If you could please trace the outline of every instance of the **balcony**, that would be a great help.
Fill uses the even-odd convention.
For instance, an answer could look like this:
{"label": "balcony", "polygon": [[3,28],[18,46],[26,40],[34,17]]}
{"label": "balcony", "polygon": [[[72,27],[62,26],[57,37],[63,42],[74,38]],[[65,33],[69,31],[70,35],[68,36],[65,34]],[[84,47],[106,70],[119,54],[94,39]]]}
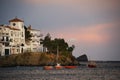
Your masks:
{"label": "balcony", "polygon": [[5,33],[7,32],[3,33],[4,32],[1,33],[0,34],[0,35],[5,36],[9,36],[9,33]]}
{"label": "balcony", "polygon": [[0,39],[0,42],[3,43],[7,43],[12,42],[12,39]]}

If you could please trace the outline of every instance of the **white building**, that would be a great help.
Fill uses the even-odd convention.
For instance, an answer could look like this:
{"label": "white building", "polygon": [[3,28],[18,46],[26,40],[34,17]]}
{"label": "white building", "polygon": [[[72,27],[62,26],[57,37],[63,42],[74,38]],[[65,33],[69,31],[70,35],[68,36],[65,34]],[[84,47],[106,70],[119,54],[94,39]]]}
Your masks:
{"label": "white building", "polygon": [[[25,40],[25,36],[24,21],[22,20],[17,18],[13,18],[15,19],[9,20],[9,24],[11,24],[7,26],[5,25],[0,26],[0,54],[1,56],[13,54],[23,53],[24,52],[29,48],[27,44],[26,46]],[[33,50],[30,51],[33,51],[34,48],[35,50],[35,46],[32,46],[35,44],[31,43],[29,44],[31,45],[30,48]],[[38,48],[41,47],[42,49],[42,46],[39,46],[38,45],[40,45],[40,43],[35,43],[37,44],[37,49]],[[34,33],[37,34],[38,34],[38,33]],[[37,30],[35,31],[37,32]]]}
{"label": "white building", "polygon": [[41,30],[32,29],[31,24],[27,29],[27,31],[29,31],[31,35],[31,40],[28,42],[27,43],[28,47],[26,47],[30,50],[28,51],[35,52],[42,52],[43,50],[42,44],[40,44],[40,40],[42,36],[41,32],[39,31]]}

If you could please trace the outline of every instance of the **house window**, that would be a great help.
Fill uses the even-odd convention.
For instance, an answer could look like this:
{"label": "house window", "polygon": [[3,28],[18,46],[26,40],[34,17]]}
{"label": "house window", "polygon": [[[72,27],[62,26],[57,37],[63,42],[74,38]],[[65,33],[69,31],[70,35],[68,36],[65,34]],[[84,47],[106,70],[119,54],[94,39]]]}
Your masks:
{"label": "house window", "polygon": [[5,43],[5,46],[9,46],[9,43]]}
{"label": "house window", "polygon": [[10,39],[10,42],[13,42],[13,39]]}
{"label": "house window", "polygon": [[9,35],[9,33],[6,33],[6,35]]}
{"label": "house window", "polygon": [[23,36],[23,31],[22,33],[22,38]]}
{"label": "house window", "polygon": [[17,52],[19,52],[19,49],[17,49]]}
{"label": "house window", "polygon": [[4,41],[4,37],[2,37],[2,41]]}
{"label": "house window", "polygon": [[13,27],[14,26],[17,24],[13,23]]}
{"label": "house window", "polygon": [[13,31],[11,31],[11,36],[13,36]]}
{"label": "house window", "polygon": [[6,41],[9,41],[9,37],[6,37]]}

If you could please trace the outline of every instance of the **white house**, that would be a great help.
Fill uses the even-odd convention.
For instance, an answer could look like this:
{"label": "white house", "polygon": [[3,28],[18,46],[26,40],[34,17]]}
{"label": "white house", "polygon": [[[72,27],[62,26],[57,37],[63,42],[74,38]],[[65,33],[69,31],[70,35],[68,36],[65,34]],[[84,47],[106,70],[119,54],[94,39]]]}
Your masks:
{"label": "white house", "polygon": [[28,51],[35,52],[42,52],[43,50],[42,44],[40,44],[40,40],[42,36],[41,31],[36,29],[32,29],[31,25],[29,26],[28,26],[27,30],[30,32],[31,36],[31,40],[28,42],[27,43],[28,47],[26,47],[30,50]]}
{"label": "white house", "polygon": [[[0,28],[0,54],[1,56],[13,54],[16,54],[25,52],[29,47],[28,46],[30,45],[26,45],[25,40],[25,36],[24,21],[20,19],[18,19],[17,17],[11,20],[9,20],[9,25],[1,25]],[[30,47],[32,52],[34,50],[35,53],[35,50],[39,51],[37,50],[42,51],[38,48],[40,47],[41,49],[42,47],[40,44],[40,40],[39,40],[38,39],[38,34],[39,36],[40,34],[41,33],[36,33],[40,30],[36,31],[38,30],[33,31],[35,30],[33,29],[30,30],[29,28],[30,32],[32,33],[36,35],[37,35],[37,36],[33,38],[33,40],[36,39],[37,41],[34,42],[34,43],[31,41],[29,41],[33,43],[30,43],[31,46]],[[37,48],[37,49],[34,48],[38,47]],[[35,45],[36,43],[36,47]],[[40,39],[40,36],[39,38]]]}

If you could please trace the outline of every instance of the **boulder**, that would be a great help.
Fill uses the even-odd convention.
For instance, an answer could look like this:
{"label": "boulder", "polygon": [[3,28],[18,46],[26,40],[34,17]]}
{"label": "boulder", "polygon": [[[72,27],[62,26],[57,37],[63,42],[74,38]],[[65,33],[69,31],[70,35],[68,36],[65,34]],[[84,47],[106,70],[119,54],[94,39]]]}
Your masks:
{"label": "boulder", "polygon": [[87,55],[85,54],[82,55],[78,57],[77,56],[77,61],[88,61]]}

